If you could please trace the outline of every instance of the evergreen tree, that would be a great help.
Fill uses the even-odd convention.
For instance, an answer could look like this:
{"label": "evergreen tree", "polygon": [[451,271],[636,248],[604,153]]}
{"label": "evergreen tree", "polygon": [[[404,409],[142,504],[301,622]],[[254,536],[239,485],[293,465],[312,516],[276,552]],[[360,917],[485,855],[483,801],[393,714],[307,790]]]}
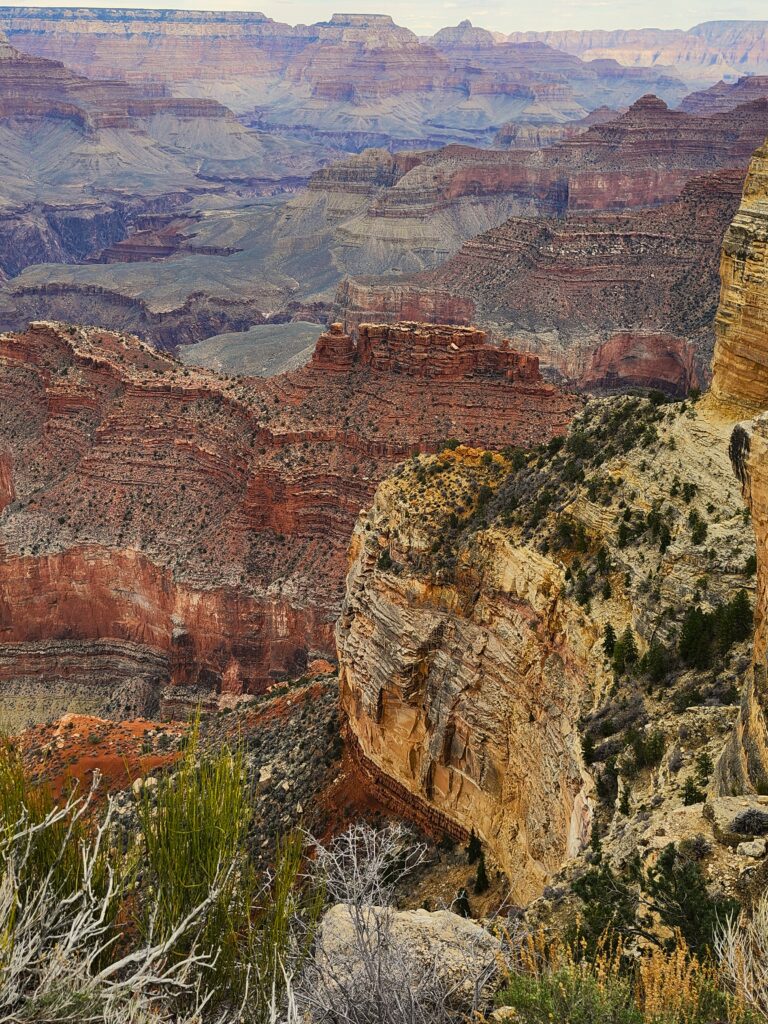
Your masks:
{"label": "evergreen tree", "polygon": [[474,891],[476,895],[480,895],[484,893],[488,890],[490,884],[487,873],[484,854],[481,852],[479,856],[474,886]]}
{"label": "evergreen tree", "polygon": [[698,788],[692,776],[689,776],[685,781],[682,792],[683,804],[689,806],[701,803],[705,800],[706,796],[705,792]]}
{"label": "evergreen tree", "polygon": [[609,622],[604,626],[603,646],[606,656],[612,657],[615,648],[616,640],[616,633],[611,623]]}
{"label": "evergreen tree", "polygon": [[626,666],[630,666],[636,663],[638,659],[638,650],[635,637],[630,625],[627,625],[621,639],[624,650],[624,660]]}
{"label": "evergreen tree", "polygon": [[688,609],[684,618],[679,638],[678,649],[681,659],[688,667],[700,669],[708,668],[711,664],[712,658],[712,617],[702,611],[698,605]]}
{"label": "evergreen tree", "polygon": [[613,666],[615,671],[619,673],[624,672],[637,662],[638,656],[637,644],[631,626],[627,625],[621,636],[615,643],[613,658]]}
{"label": "evergreen tree", "polygon": [[468,862],[471,864],[475,863],[482,854],[482,845],[474,830],[472,828],[467,848],[467,852]]}
{"label": "evergreen tree", "polygon": [[711,948],[714,935],[724,920],[738,911],[739,905],[734,900],[716,895],[710,897],[700,865],[680,854],[672,844],[663,850],[654,866],[649,869],[642,881],[642,887],[650,898],[651,906],[671,930],[679,929],[691,950],[700,956],[705,955]]}
{"label": "evergreen tree", "polygon": [[658,641],[654,641],[651,646],[645,658],[645,669],[652,683],[659,683],[666,677],[668,670],[668,652]]}
{"label": "evergreen tree", "polygon": [[732,642],[737,643],[749,638],[752,634],[754,624],[753,613],[746,590],[740,589],[730,604],[730,622]]}

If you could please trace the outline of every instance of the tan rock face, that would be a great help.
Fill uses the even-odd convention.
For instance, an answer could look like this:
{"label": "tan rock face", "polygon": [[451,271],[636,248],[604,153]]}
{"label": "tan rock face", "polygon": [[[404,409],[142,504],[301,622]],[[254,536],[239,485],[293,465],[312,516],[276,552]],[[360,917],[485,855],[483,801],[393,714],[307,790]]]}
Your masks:
{"label": "tan rock face", "polygon": [[[425,803],[469,831],[473,827],[513,882],[514,897],[524,900],[541,891],[545,878],[588,838],[590,823],[589,784],[583,771],[576,722],[587,675],[584,670],[596,633],[561,602],[562,571],[531,549],[517,549],[504,536],[491,531],[477,538],[453,584],[434,583],[427,574],[398,569],[404,561],[427,561],[431,533],[418,525],[424,506],[408,500],[415,479],[407,472],[382,484],[372,510],[359,521],[353,540],[345,606],[337,626],[342,704],[364,757],[411,793],[416,809]],[[497,480],[493,467],[482,467],[480,453],[461,449],[448,456],[447,478],[457,486]]]}
{"label": "tan rock face", "polygon": [[[369,775],[392,784],[397,810],[439,830],[476,830],[492,859],[507,873],[515,899],[524,901],[541,892],[546,880],[588,839],[595,800],[588,773],[601,777],[607,752],[589,770],[583,766],[579,723],[610,704],[609,720],[626,699],[646,707],[639,727],[662,730],[670,751],[678,741],[679,720],[665,686],[640,697],[636,677],[625,679],[619,695],[602,642],[607,622],[618,634],[631,625],[642,656],[655,642],[674,655],[682,619],[693,601],[712,608],[752,582],[743,569],[751,550],[751,530],[744,520],[738,483],[729,471],[727,448],[731,425],[704,409],[619,398],[591,403],[574,425],[570,440],[554,458],[542,450],[517,469],[516,461],[462,449],[411,461],[380,485],[371,511],[360,518],[353,538],[346,598],[336,629],[342,705],[361,760]],[[737,709],[713,706],[701,709],[702,730],[716,757]],[[668,800],[678,786],[655,776],[631,781],[632,790]],[[578,577],[598,560],[608,567],[580,597]],[[573,482],[569,469],[578,438],[585,452],[584,480]],[[694,538],[690,524],[692,512],[708,524],[706,544]],[[649,524],[660,514],[670,534],[663,546]],[[638,537],[622,540],[621,522],[637,523]],[[624,749],[615,725],[605,749]],[[627,816],[617,816],[617,843]],[[686,771],[693,771],[693,754],[685,754]],[[538,503],[548,494],[548,512]]]}
{"label": "tan rock face", "polygon": [[730,448],[732,463],[750,509],[755,534],[758,568],[758,584],[755,611],[755,638],[753,663],[743,691],[739,717],[717,766],[715,788],[718,793],[729,795],[748,793],[768,794],[768,680],[766,675],[768,648],[768,423],[765,414],[753,422],[739,425],[733,431]]}
{"label": "tan rock face", "polygon": [[725,237],[721,263],[721,298],[716,320],[717,339],[714,359],[712,393],[719,402],[749,414],[768,408],[768,145],[764,145],[754,156],[745,185],[741,205]]}

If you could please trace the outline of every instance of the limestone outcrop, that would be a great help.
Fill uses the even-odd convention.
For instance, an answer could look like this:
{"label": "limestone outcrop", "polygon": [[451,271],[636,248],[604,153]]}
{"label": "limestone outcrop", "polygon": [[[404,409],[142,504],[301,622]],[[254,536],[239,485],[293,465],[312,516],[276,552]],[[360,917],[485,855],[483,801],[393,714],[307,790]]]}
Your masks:
{"label": "limestone outcrop", "polygon": [[764,145],[755,155],[749,170],[740,207],[725,237],[721,263],[721,296],[715,324],[717,339],[714,359],[712,393],[716,401],[746,413],[768,409],[768,214],[768,145]]}
{"label": "limestone outcrop", "polygon": [[[629,722],[636,731],[662,729],[671,750],[693,682],[684,665],[663,688],[643,687],[630,676],[617,683],[603,645],[606,623],[619,635],[630,626],[642,656],[655,645],[672,668],[679,627],[706,572],[706,607],[731,598],[738,588],[752,586],[744,569],[751,547],[750,529],[742,514],[738,482],[728,472],[729,423],[676,405],[655,410],[650,402],[621,398],[592,402],[576,421],[563,448],[541,449],[526,460],[459,448],[409,462],[379,486],[372,508],[360,517],[352,540],[346,597],[336,629],[342,703],[354,752],[369,777],[389,784],[393,806],[438,834],[476,831],[493,861],[508,875],[514,899],[527,903],[587,842],[600,803],[600,829],[607,830],[615,808],[603,808],[609,761],[631,741],[619,735]],[[713,689],[697,691],[695,738],[679,764],[691,770],[703,746],[710,758],[719,751],[735,716],[733,671]],[[636,770],[630,785],[668,817],[680,801],[679,785],[660,771],[640,780]],[[693,512],[708,526],[706,547],[690,530]],[[585,723],[593,722],[595,753],[581,754]],[[638,820],[637,840],[662,825]],[[669,535],[660,547],[658,528],[662,520]],[[616,817],[617,838],[627,819]]]}

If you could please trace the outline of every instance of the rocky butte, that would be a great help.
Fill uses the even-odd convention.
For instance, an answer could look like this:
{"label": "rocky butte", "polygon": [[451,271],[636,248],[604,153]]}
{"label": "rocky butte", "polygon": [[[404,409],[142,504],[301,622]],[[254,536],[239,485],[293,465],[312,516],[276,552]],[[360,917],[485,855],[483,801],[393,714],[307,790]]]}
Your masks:
{"label": "rocky butte", "polygon": [[529,446],[565,430],[576,406],[575,399],[542,380],[535,357],[490,344],[477,329],[416,324],[364,325],[357,341],[335,326],[320,338],[309,366],[274,378],[227,378],[192,370],[131,337],[100,330],[37,322],[21,333],[0,335],[0,679],[7,704],[45,692],[51,708],[65,707],[75,692],[87,711],[129,717],[155,707],[166,682],[195,694],[260,692],[271,680],[301,671],[309,652],[329,653],[343,587],[344,555],[356,516],[369,503],[377,483],[400,460],[456,436],[486,447]]}

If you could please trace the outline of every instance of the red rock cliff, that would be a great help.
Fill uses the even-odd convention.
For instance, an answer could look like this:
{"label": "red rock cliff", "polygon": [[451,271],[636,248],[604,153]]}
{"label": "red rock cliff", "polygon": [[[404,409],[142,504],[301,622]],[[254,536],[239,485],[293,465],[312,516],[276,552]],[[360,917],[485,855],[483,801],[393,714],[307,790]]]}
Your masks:
{"label": "red rock cliff", "polygon": [[77,659],[96,639],[123,643],[121,658],[141,678],[148,651],[154,678],[159,657],[171,682],[217,690],[257,691],[273,677],[300,670],[310,650],[332,651],[332,624],[341,601],[346,546],[357,514],[370,500],[379,479],[404,457],[453,436],[491,447],[535,443],[565,429],[575,401],[541,380],[535,359],[486,344],[481,331],[413,324],[367,328],[359,346],[336,329],[321,337],[311,366],[276,378],[223,380],[210,373],[191,371],[132,338],[97,330],[36,323],[21,335],[0,335],[0,629],[5,681],[17,685],[35,655],[29,644],[49,645],[45,671],[70,680],[83,678]]}

